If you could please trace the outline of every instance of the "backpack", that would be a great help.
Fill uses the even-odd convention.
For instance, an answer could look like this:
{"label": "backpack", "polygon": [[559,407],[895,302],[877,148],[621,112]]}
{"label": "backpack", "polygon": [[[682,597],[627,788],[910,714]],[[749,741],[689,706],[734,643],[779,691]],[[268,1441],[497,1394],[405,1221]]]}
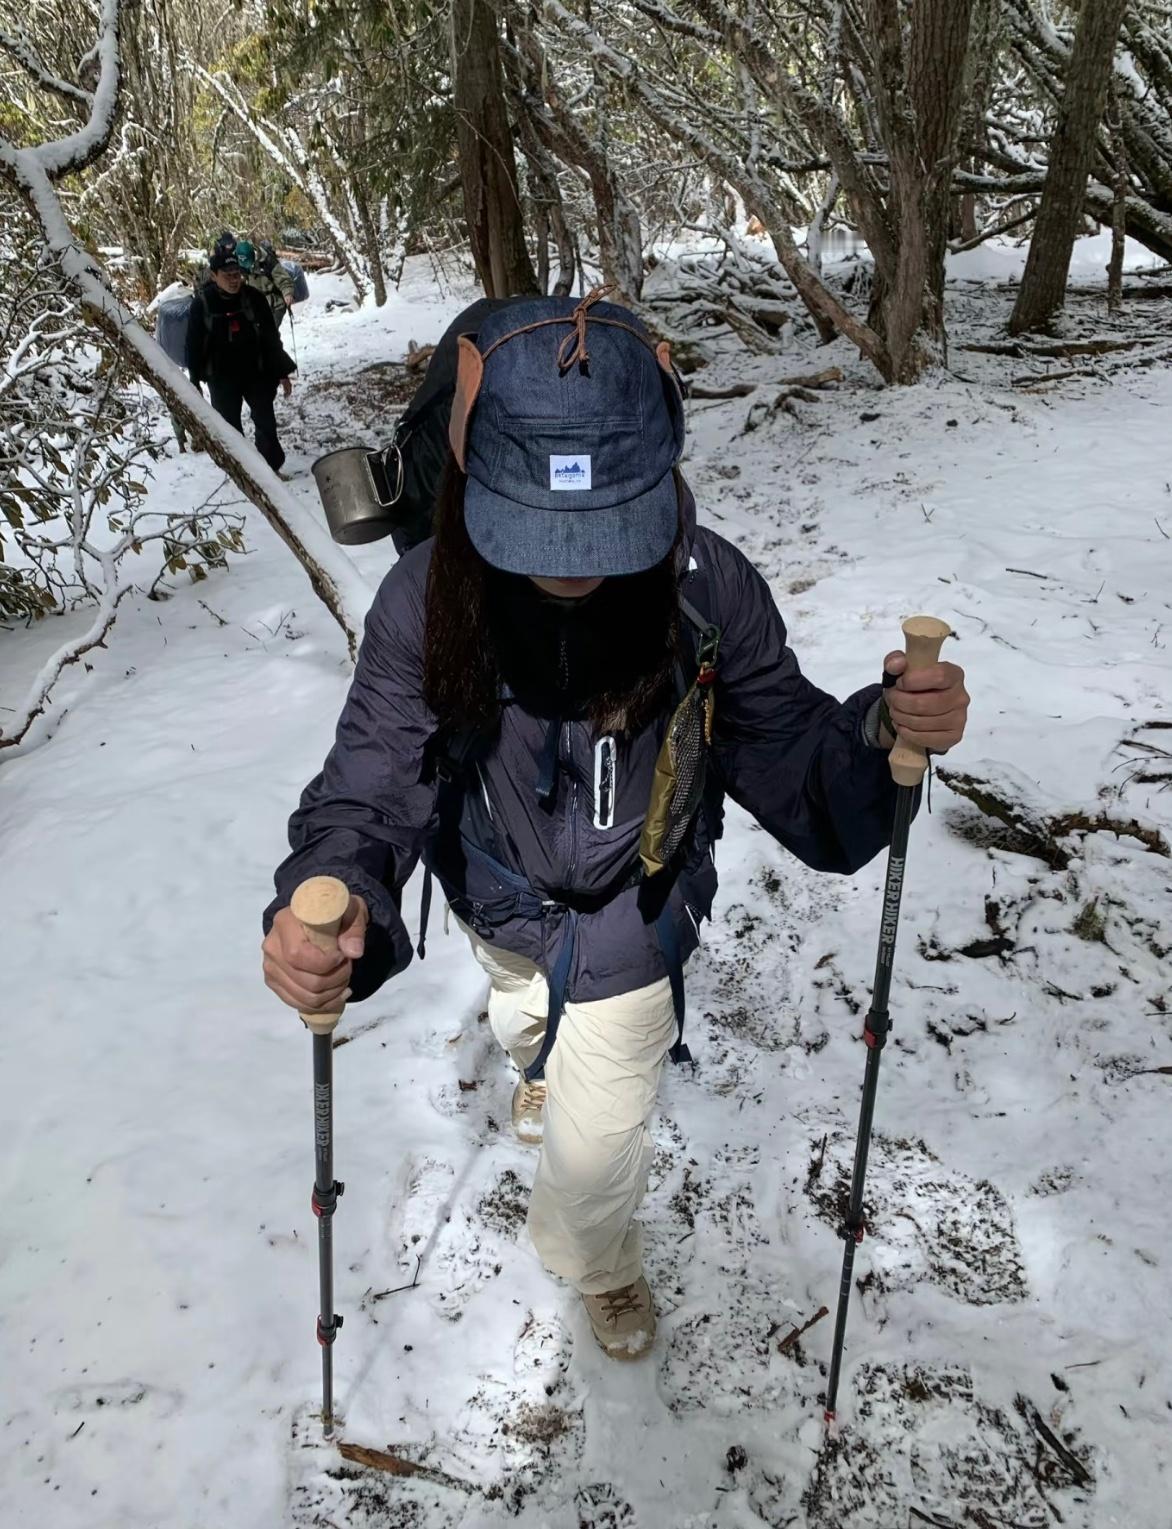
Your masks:
{"label": "backpack", "polygon": [[456,383],[459,336],[476,333],[485,316],[522,299],[480,299],[463,311],[444,333],[430,359],[423,380],[396,427],[391,440],[380,456],[387,480],[387,493],[379,496],[391,507],[392,522],[391,537],[400,557],[433,534],[435,506],[443,471],[449,456],[448,426]]}
{"label": "backpack", "polygon": [[189,293],[159,304],[157,311],[155,335],[157,342],[171,361],[182,368],[186,365],[186,343],[189,314],[194,296]]}

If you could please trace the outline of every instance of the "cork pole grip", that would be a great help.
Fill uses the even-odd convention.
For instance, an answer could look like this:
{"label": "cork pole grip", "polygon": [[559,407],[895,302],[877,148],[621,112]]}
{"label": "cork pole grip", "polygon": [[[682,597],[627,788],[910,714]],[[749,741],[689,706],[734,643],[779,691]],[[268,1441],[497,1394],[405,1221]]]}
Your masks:
{"label": "cork pole grip", "polygon": [[[350,900],[350,893],[345,884],[335,877],[312,877],[299,885],[291,899],[291,910],[301,924],[307,939],[321,951],[330,952],[336,951],[336,937]],[[336,1026],[344,1009],[344,1005],[335,1012],[308,1014],[302,1011],[300,1016],[308,1028],[316,1034],[323,1035],[331,1033]]]}
{"label": "cork pole grip", "polygon": [[[907,673],[931,667],[938,662],[943,641],[951,634],[951,629],[946,622],[929,616],[916,616],[905,621],[902,628],[905,638],[905,649],[907,656]],[[921,747],[898,739],[888,755],[893,780],[900,786],[917,786],[921,781],[927,768],[927,755]]]}

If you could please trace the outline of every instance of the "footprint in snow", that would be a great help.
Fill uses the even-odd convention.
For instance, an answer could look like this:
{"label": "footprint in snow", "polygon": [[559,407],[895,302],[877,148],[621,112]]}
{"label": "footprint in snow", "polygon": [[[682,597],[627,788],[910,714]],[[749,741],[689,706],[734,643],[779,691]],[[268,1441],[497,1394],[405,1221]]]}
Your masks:
{"label": "footprint in snow", "polygon": [[456,1173],[450,1163],[428,1156],[417,1157],[409,1153],[393,1188],[388,1220],[388,1239],[397,1268],[404,1274],[412,1274],[422,1259],[425,1264],[450,1216]]}
{"label": "footprint in snow", "polygon": [[[928,1279],[971,1306],[1025,1300],[1028,1294],[1023,1256],[1010,1206],[1004,1194],[988,1180],[975,1180],[943,1164],[922,1141],[876,1134],[872,1144],[866,1190],[869,1261],[868,1288],[878,1297]],[[806,1191],[819,1218],[838,1228],[848,1199],[854,1141],[843,1137],[829,1144],[820,1172],[807,1180]]]}
{"label": "footprint in snow", "polygon": [[433,1249],[423,1265],[431,1302],[436,1311],[450,1321],[457,1321],[478,1291],[501,1274],[511,1248],[523,1234],[528,1207],[529,1185],[513,1169],[498,1170],[495,1177],[477,1196],[475,1186],[466,1184],[450,1207],[448,1217],[437,1230]]}
{"label": "footprint in snow", "polygon": [[569,1369],[573,1345],[572,1333],[556,1313],[530,1312],[522,1326],[514,1346],[513,1363],[514,1375],[518,1381],[526,1381],[545,1393],[559,1385]]}
{"label": "footprint in snow", "polygon": [[89,1382],[60,1389],[52,1394],[54,1405],[62,1411],[90,1414],[96,1414],[146,1406],[159,1416],[172,1416],[183,1404],[184,1399],[181,1393],[156,1387],[145,1382],[132,1379]]}
{"label": "footprint in snow", "polygon": [[573,1340],[567,1326],[554,1311],[527,1313],[515,1340],[510,1375],[490,1371],[479,1376],[476,1390],[466,1403],[455,1426],[452,1444],[464,1472],[488,1486],[489,1495],[505,1498],[513,1515],[520,1514],[527,1499],[535,1494],[548,1495],[552,1489],[560,1497],[585,1449],[584,1398],[569,1376]]}
{"label": "footprint in snow", "polygon": [[1068,1442],[1063,1459],[1038,1433],[1039,1412],[1021,1396],[1012,1411],[985,1403],[976,1392],[970,1373],[962,1366],[862,1365],[853,1379],[849,1426],[822,1451],[799,1505],[792,1478],[762,1476],[750,1484],[750,1503],[767,1523],[793,1522],[791,1515],[800,1507],[809,1529],[887,1529],[896,1523],[1013,1525],[1025,1529],[1047,1529],[1057,1521],[1073,1529],[1092,1529],[1097,1520],[1088,1499],[1094,1485],[1087,1452],[1068,1428],[1056,1427]]}
{"label": "footprint in snow", "polygon": [[740,1278],[724,1276],[719,1288],[720,1300],[709,1310],[697,1311],[672,1325],[665,1339],[659,1367],[658,1386],[667,1406],[677,1415],[702,1410],[733,1417],[750,1410],[775,1409],[793,1400],[799,1389],[808,1389],[802,1365],[778,1353],[778,1335],[792,1325],[778,1289],[750,1276]]}
{"label": "footprint in snow", "polygon": [[637,1529],[637,1522],[633,1508],[610,1483],[596,1483],[580,1487],[575,1496],[574,1505],[578,1515],[578,1529]]}

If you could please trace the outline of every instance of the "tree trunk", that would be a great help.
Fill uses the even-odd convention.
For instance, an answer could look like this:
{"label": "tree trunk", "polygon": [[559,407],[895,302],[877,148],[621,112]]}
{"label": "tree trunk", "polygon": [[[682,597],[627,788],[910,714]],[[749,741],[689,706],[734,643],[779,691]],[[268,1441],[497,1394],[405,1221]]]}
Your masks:
{"label": "tree trunk", "polygon": [[557,249],[559,270],[552,295],[563,296],[570,294],[577,267],[577,251],[567,222],[555,164],[521,98],[516,113],[519,139],[527,163],[531,186],[531,197],[535,189],[541,220],[538,245],[540,259],[544,258],[537,277],[540,292],[548,293],[551,274],[548,241],[552,237]]}
{"label": "tree trunk", "polygon": [[[527,155],[531,166],[539,156],[547,161],[542,180],[556,179],[556,172],[547,162],[552,153],[566,165],[582,170],[589,178],[595,207],[600,263],[605,284],[615,287],[615,300],[637,308],[641,300],[644,277],[641,222],[638,210],[627,195],[607,150],[605,114],[601,105],[596,111],[592,131],[582,113],[569,109],[546,56],[532,33],[520,37],[520,52],[528,77],[514,79],[515,109],[522,140],[533,148]],[[605,94],[605,82],[599,77],[598,97]],[[559,236],[563,261],[566,252]]]}
{"label": "tree trunk", "polygon": [[1081,224],[1086,188],[1113,67],[1115,47],[1127,0],[1083,0],[1050,154],[1047,176],[1019,293],[1009,325],[1010,334],[1045,328],[1063,305],[1074,242]]}
{"label": "tree trunk", "polygon": [[358,226],[355,230],[366,256],[371,281],[374,300],[377,307],[385,306],[387,299],[387,289],[383,263],[380,233],[371,210],[365,188],[355,184],[352,191],[353,204]]}
{"label": "tree trunk", "polygon": [[543,295],[548,293],[550,280],[550,254],[549,249],[551,230],[548,206],[543,203],[537,208],[536,220],[537,277],[538,289]]}
{"label": "tree trunk", "polygon": [[496,298],[538,291],[538,286],[526,244],[518,189],[512,134],[506,108],[496,13],[489,0],[452,0],[450,37],[457,139],[467,227],[478,276],[487,296]]}
{"label": "tree trunk", "polygon": [[905,41],[896,0],[870,0],[868,11],[876,54],[877,97],[882,134],[888,149],[890,170],[889,219],[895,233],[896,258],[889,280],[878,271],[869,320],[886,341],[892,382],[910,383],[938,358],[945,344],[943,312],[944,264],[948,231],[950,186],[970,35],[973,0],[920,0],[912,12]]}

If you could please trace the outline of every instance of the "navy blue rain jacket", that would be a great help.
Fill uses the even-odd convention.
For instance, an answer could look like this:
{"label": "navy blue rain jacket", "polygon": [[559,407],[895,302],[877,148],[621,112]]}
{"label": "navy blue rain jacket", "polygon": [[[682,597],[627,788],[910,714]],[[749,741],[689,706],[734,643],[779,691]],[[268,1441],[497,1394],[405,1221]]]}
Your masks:
{"label": "navy blue rain jacket", "polygon": [[[559,725],[553,791],[539,799],[538,779],[550,739],[550,722],[506,701],[498,736],[450,782],[436,779],[437,722],[421,695],[425,596],[432,541],[415,548],[387,573],[368,616],[356,671],[323,772],[307,787],[289,825],[292,852],[276,872],[277,896],[265,915],[265,928],[306,876],[333,874],[366,900],[372,918],[365,956],[354,966],[353,999],[363,999],[408,965],[413,949],[399,910],[402,888],[422,856],[457,914],[504,948],[531,958],[548,976],[566,939],[566,906],[579,914],[567,997],[585,1002],[637,989],[666,975],[654,918],[669,890],[682,955],[693,952],[716,890],[715,850],[726,792],[780,843],[812,869],[850,874],[871,860],[889,841],[895,794],[886,752],[868,744],[863,723],[881,690],[874,684],[841,703],[803,677],[766,582],[735,546],[692,520],[683,562],[694,566],[681,587],[722,630],[708,797],[683,868],[672,884],[666,872],[641,887],[630,884],[666,716],[629,740],[599,737],[589,721],[566,720]],[[509,914],[509,891],[481,850],[526,879],[550,908],[540,918]]]}

